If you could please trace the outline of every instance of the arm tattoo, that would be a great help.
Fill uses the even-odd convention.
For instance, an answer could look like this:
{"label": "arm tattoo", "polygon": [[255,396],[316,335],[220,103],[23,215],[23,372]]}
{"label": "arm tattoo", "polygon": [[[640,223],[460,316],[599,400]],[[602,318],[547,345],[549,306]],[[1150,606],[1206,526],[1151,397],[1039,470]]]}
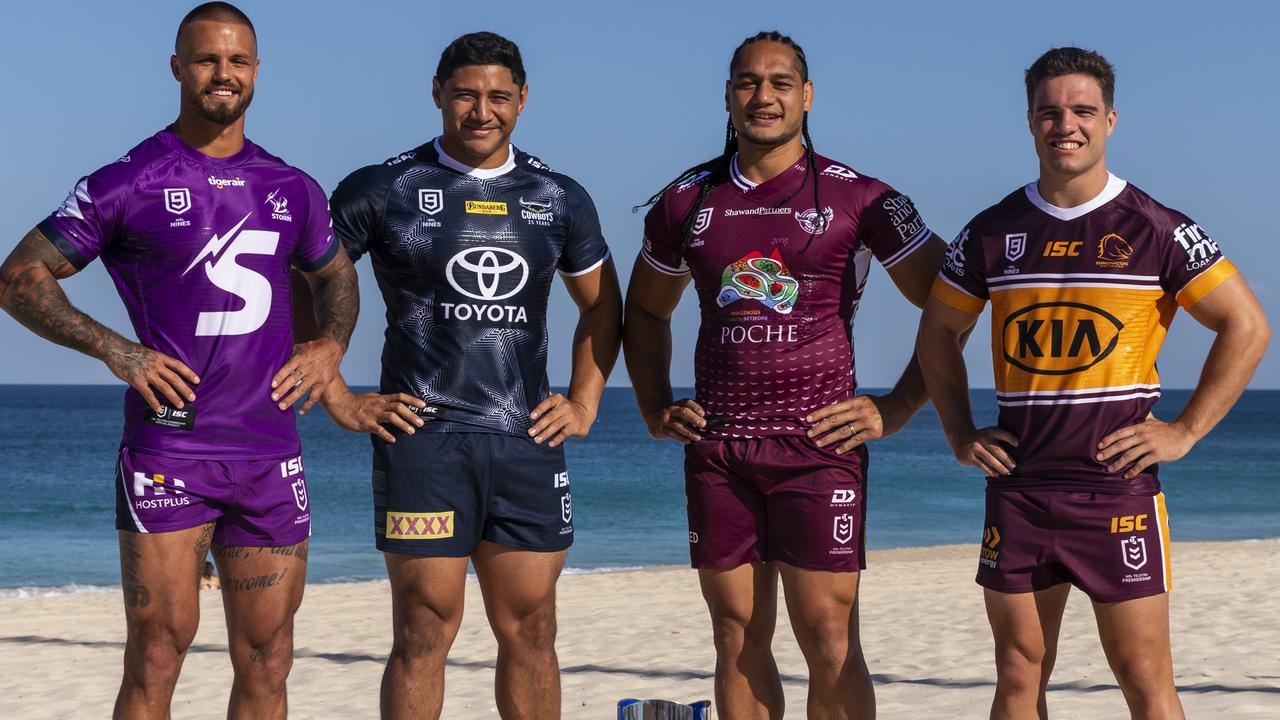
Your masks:
{"label": "arm tattoo", "polygon": [[0,267],[0,305],[19,322],[43,338],[102,360],[130,344],[121,336],[71,305],[57,280],[75,274],[75,269],[37,229],[28,233]]}
{"label": "arm tattoo", "polygon": [[334,260],[318,272],[309,275],[314,298],[315,316],[321,335],[333,339],[346,351],[359,311],[358,281],[356,271],[344,252],[340,250]]}

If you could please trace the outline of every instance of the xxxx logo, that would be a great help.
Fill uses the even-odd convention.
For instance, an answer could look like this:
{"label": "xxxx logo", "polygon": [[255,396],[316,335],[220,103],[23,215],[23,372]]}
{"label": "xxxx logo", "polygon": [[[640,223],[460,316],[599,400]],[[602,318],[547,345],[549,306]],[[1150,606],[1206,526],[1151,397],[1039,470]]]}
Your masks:
{"label": "xxxx logo", "polygon": [[432,540],[454,537],[454,512],[418,513],[407,513],[388,511],[385,538],[390,539],[413,540]]}

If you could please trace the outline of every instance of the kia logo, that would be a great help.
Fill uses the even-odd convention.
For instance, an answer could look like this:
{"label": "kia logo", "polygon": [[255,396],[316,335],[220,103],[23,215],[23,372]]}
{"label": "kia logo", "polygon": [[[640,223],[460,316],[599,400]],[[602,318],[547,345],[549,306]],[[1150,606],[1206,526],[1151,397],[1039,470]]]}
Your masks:
{"label": "kia logo", "polygon": [[[507,249],[495,247],[477,247],[464,250],[451,257],[445,268],[446,279],[455,290],[471,299],[495,301],[509,298],[518,293],[525,285],[529,272],[527,263],[521,256]],[[461,279],[466,279],[465,287]]]}

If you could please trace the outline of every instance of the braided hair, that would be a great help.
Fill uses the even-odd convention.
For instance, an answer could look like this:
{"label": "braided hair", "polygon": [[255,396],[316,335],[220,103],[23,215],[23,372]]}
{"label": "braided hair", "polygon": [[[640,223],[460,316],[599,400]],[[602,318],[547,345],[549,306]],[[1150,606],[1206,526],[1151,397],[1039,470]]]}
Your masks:
{"label": "braided hair", "polygon": [[[641,205],[633,207],[633,212],[653,205],[670,189],[701,181],[699,193],[690,210],[683,219],[680,232],[682,257],[689,247],[696,219],[707,198],[716,187],[728,179],[732,159],[737,151],[738,134],[730,118],[726,124],[725,142],[721,155],[686,169]],[[808,112],[805,110],[802,122],[802,135],[805,149],[806,177],[792,195],[774,205],[778,208],[791,201],[800,191],[811,174],[813,178],[814,206],[817,213],[816,223],[819,231],[823,229],[826,222],[819,199],[819,177],[816,167],[816,160],[808,125]],[[775,31],[763,31],[745,39],[735,50],[730,63],[730,76],[736,67],[745,48],[754,43],[764,41],[781,43],[791,48],[795,54],[801,71],[801,83],[809,81],[807,60],[803,48],[790,37]],[[810,234],[811,240],[816,231]]]}

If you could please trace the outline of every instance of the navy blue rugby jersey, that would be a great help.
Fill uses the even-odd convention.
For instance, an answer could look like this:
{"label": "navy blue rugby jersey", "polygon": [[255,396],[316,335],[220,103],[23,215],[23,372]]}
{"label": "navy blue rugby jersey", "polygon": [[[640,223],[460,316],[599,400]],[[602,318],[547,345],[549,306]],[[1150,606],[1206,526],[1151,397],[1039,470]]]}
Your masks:
{"label": "navy blue rugby jersey", "polygon": [[508,163],[493,169],[469,168],[445,154],[437,139],[387,161],[355,171],[341,182],[330,200],[335,233],[354,262],[368,252],[387,311],[380,386],[383,393],[404,392],[430,403],[425,416],[434,418],[422,429],[433,432],[496,432],[524,436],[531,423],[530,410],[550,393],[546,369],[548,342],[546,312],[553,274],[581,275],[599,268],[609,255],[595,208],[586,191],[570,178],[552,171],[535,157],[511,147]]}

